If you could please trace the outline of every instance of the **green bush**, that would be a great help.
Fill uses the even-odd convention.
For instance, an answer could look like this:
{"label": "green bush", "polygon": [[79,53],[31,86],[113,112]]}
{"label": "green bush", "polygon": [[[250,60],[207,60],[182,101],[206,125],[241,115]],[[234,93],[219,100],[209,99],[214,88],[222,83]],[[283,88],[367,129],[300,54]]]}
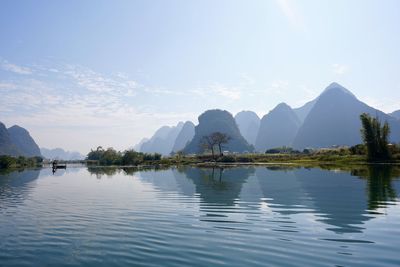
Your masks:
{"label": "green bush", "polygon": [[236,160],[234,156],[229,155],[225,155],[221,157],[219,157],[217,161],[220,162],[229,163],[236,162]]}
{"label": "green bush", "polygon": [[1,157],[0,155],[0,169],[3,169],[15,167],[34,167],[43,162],[43,159],[40,157],[32,157],[28,158],[21,156],[17,157],[14,157],[6,155],[2,155]]}
{"label": "green bush", "polygon": [[242,163],[254,162],[254,158],[253,158],[249,156],[237,156],[236,158],[236,162],[244,162]]}
{"label": "green bush", "polygon": [[10,156],[2,155],[4,156],[0,156],[0,169],[4,169],[9,168],[16,164],[16,159]]}
{"label": "green bush", "polygon": [[354,146],[353,146],[349,148],[350,153],[353,155],[366,155],[367,151],[366,146],[363,144],[359,144]]}
{"label": "green bush", "polygon": [[144,157],[142,153],[137,152],[133,150],[128,150],[127,152],[126,150],[122,157],[122,164],[125,165],[135,165],[135,166],[140,164],[144,161]]}

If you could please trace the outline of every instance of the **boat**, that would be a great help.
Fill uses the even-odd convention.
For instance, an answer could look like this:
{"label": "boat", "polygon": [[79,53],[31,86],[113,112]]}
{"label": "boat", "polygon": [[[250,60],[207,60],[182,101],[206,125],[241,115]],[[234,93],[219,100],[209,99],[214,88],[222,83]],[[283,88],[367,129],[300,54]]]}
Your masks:
{"label": "boat", "polygon": [[67,168],[67,164],[65,163],[61,164],[56,160],[55,159],[52,163],[53,172],[54,171],[57,169],[65,169]]}

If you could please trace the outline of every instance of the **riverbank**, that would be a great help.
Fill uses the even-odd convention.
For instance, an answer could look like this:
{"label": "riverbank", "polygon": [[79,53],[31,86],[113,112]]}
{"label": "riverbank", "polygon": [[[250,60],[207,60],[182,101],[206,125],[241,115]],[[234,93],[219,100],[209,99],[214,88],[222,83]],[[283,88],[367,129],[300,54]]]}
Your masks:
{"label": "riverbank", "polygon": [[203,156],[168,157],[160,160],[160,164],[198,164],[243,164],[280,164],[303,165],[325,164],[346,165],[369,164],[400,164],[400,159],[396,158],[384,161],[368,161],[366,156],[362,155],[343,155],[311,154],[307,155],[303,154],[242,154],[240,155],[227,155],[219,157]]}
{"label": "riverbank", "polygon": [[[396,165],[400,166],[400,160],[397,154],[391,161],[376,161],[374,162],[368,161],[366,155],[350,155],[312,153],[308,154],[236,154],[213,157],[210,155],[194,155],[190,156],[178,155],[167,157],[162,157],[155,159],[138,162],[138,164],[105,164],[102,162],[93,160],[81,161],[79,162],[91,168],[96,167],[107,167],[130,168],[146,169],[153,168],[166,168],[172,166],[185,166],[210,167],[223,167],[248,166],[252,165],[256,166],[263,165],[267,166],[280,165],[298,167],[318,167],[322,166],[339,167],[343,168],[360,165],[375,165],[379,164],[392,165]],[[2,160],[8,163],[2,165],[1,172],[5,172],[27,168],[42,167],[43,163],[34,158],[14,158],[6,156],[1,156]],[[69,165],[77,163],[75,162],[65,162]]]}
{"label": "riverbank", "polygon": [[102,167],[135,168],[140,169],[163,168],[167,168],[171,166],[177,166],[210,167],[221,167],[252,166],[272,166],[313,167],[330,166],[331,168],[340,167],[346,168],[347,167],[366,165],[393,165],[400,166],[400,161],[396,160],[376,162],[368,162],[366,156],[356,155],[349,155],[345,156],[331,155],[317,156],[319,155],[293,155],[271,154],[246,154],[242,155],[231,155],[214,158],[211,156],[202,155],[194,156],[181,156],[165,157],[155,161],[148,161],[141,164],[133,165],[120,165],[116,164],[106,165],[102,165],[92,161],[87,166],[91,168]]}

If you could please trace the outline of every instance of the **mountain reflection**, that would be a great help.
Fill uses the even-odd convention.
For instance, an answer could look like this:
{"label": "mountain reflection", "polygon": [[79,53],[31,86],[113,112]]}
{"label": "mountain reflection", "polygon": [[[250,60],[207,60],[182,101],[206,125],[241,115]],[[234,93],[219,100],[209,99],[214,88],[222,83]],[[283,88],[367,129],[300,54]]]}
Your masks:
{"label": "mountain reflection", "polygon": [[250,174],[254,173],[254,168],[231,168],[227,169],[221,168],[207,168],[203,169],[193,168],[188,168],[184,170],[186,175],[195,185],[197,194],[199,194],[201,201],[210,204],[215,204],[227,206],[233,206],[238,198],[242,188],[242,186],[248,178]]}
{"label": "mountain reflection", "polygon": [[[216,213],[222,214],[231,207],[239,207],[247,209],[260,210],[263,205],[267,205],[271,211],[287,216],[291,216],[302,213],[309,213],[314,215],[318,221],[327,225],[326,229],[338,233],[355,233],[364,231],[364,223],[373,218],[370,213],[379,213],[379,209],[395,203],[400,184],[394,182],[394,178],[400,176],[399,168],[385,165],[379,166],[363,166],[356,169],[332,170],[316,168],[270,167],[209,168],[184,167],[172,168],[160,171],[140,171],[140,181],[150,183],[160,191],[177,193],[183,196],[200,198],[200,211],[204,211],[206,216],[216,215]],[[113,175],[119,170],[95,168],[88,170],[97,175]],[[133,175],[138,170],[134,169],[123,170],[126,175]]]}
{"label": "mountain reflection", "polygon": [[160,172],[140,172],[141,181],[150,182],[157,188],[164,191],[176,191],[185,196],[190,196],[199,195],[202,202],[210,204],[217,204],[225,206],[232,206],[239,197],[243,184],[249,176],[250,174],[254,172],[254,168],[231,168],[227,169],[221,168],[205,168],[184,167],[180,168],[173,168]]}
{"label": "mountain reflection", "polygon": [[26,197],[29,193],[32,187],[32,182],[36,180],[39,176],[40,170],[38,169],[32,169],[30,170],[16,171],[5,174],[0,174],[0,210],[2,207],[3,200],[12,199],[15,204],[20,204]]}
{"label": "mountain reflection", "polygon": [[[275,211],[284,214],[301,212],[305,209],[299,209],[295,207],[307,207],[306,211],[311,210],[319,218],[318,220],[333,227],[326,228],[337,233],[343,233],[362,232],[364,228],[362,225],[372,218],[368,213],[372,210],[384,207],[390,202],[394,202],[397,196],[395,188],[393,186],[393,179],[400,176],[398,170],[391,166],[369,166],[356,170],[348,171],[337,171],[318,169],[307,169],[303,168],[295,170],[281,171],[272,172],[269,170],[261,168],[256,171],[260,186],[269,204],[279,204],[278,208],[272,207]],[[358,179],[352,176],[357,176],[365,179]]]}
{"label": "mountain reflection", "polygon": [[366,193],[366,186],[365,182],[359,179],[355,179],[345,172],[336,172],[318,169],[312,169],[310,170],[302,169],[294,172],[303,189],[312,202],[314,211],[322,222],[323,222],[335,227],[327,228],[337,233],[360,232],[363,230],[362,224],[371,218],[366,213],[368,200]]}
{"label": "mountain reflection", "polygon": [[263,168],[257,168],[256,175],[259,186],[268,205],[281,214],[294,214],[302,212],[301,207],[307,207],[311,206],[308,200],[308,195],[304,190],[301,182],[296,175],[296,172],[289,169]]}

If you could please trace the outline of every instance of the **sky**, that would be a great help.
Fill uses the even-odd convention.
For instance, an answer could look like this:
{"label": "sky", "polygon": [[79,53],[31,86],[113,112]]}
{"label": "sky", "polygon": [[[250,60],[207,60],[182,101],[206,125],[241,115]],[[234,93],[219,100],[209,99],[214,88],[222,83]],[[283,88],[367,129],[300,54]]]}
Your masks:
{"label": "sky", "polygon": [[86,153],[99,145],[123,150],[133,146],[144,137],[149,137],[162,125],[175,125],[180,121],[192,120],[197,125],[197,117],[207,109],[226,109],[234,115],[241,110],[252,110],[262,117],[282,101],[295,108],[318,96],[332,82],[338,82],[354,93],[359,99],[387,113],[400,109],[400,1],[378,0],[297,1],[285,0],[236,1],[232,0],[106,1],[36,1],[2,0],[0,4],[0,120],[8,127],[17,124],[29,130],[40,147],[52,148],[59,147]]}

